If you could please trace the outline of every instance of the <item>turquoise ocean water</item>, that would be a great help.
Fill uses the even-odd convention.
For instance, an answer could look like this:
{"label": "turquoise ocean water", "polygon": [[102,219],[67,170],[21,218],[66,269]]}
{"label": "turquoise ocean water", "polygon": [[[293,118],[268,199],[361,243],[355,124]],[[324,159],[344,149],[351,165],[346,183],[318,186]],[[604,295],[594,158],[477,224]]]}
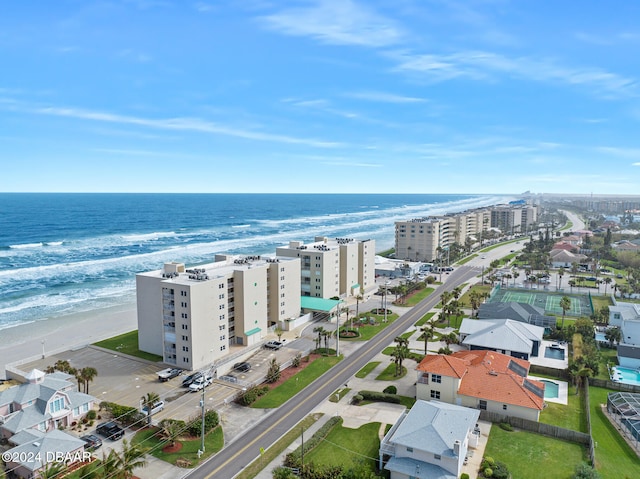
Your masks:
{"label": "turquoise ocean water", "polygon": [[211,261],[216,253],[247,254],[274,254],[276,246],[287,244],[292,240],[312,241],[318,235],[376,240],[378,251],[394,246],[394,221],[452,212],[509,201],[512,197],[500,195],[479,195],[271,194],[2,194],[0,198],[0,329],[59,316],[129,303],[135,301],[135,273],[160,268],[166,261],[178,261],[193,265]]}

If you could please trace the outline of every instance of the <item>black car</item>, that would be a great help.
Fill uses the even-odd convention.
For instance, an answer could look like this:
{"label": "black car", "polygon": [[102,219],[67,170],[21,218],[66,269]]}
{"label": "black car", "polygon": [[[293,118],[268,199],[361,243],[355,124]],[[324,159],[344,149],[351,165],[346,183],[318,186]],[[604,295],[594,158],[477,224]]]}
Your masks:
{"label": "black car", "polygon": [[85,442],[84,450],[88,451],[94,451],[102,446],[102,440],[98,436],[91,434],[80,437],[82,438],[79,438]]}
{"label": "black car", "polygon": [[240,372],[245,372],[250,371],[251,367],[250,363],[246,362],[241,362],[233,365],[233,369]]}
{"label": "black car", "polygon": [[101,424],[97,426],[96,430],[97,434],[107,438],[114,441],[119,439],[124,436],[124,430],[114,422],[107,422]]}
{"label": "black car", "polygon": [[187,387],[191,385],[195,380],[203,376],[201,372],[196,372],[192,374],[183,379],[182,384],[182,386]]}

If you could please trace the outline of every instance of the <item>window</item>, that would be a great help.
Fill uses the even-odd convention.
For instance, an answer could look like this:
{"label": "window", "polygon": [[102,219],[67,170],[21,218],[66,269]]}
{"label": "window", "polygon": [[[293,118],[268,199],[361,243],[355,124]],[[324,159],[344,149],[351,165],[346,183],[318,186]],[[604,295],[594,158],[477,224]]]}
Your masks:
{"label": "window", "polygon": [[225,314],[223,314],[219,316],[219,318],[220,320],[224,320],[225,318]]}
{"label": "window", "polygon": [[226,336],[225,335],[221,335],[220,338],[221,341],[226,339]]}
{"label": "window", "polygon": [[440,399],[440,391],[432,390],[430,392],[430,397],[433,399]]}
{"label": "window", "polygon": [[412,447],[408,447],[406,448],[407,452],[413,452],[413,448]]}
{"label": "window", "polygon": [[187,307],[187,303],[185,302],[181,302],[181,306],[185,308]]}
{"label": "window", "polygon": [[223,289],[224,287],[224,283],[220,283],[218,287],[220,288],[218,289]]}
{"label": "window", "polygon": [[434,459],[439,460],[441,460],[441,455],[435,454],[434,455]]}
{"label": "window", "polygon": [[220,351],[224,351],[226,349],[226,345],[223,345],[220,347]]}
{"label": "window", "polygon": [[184,335],[182,335],[182,340],[184,341],[188,341],[188,336]]}
{"label": "window", "polygon": [[187,346],[183,346],[182,349],[184,352],[188,352],[189,351],[189,347]]}
{"label": "window", "polygon": [[62,397],[58,397],[58,398],[52,401],[49,406],[50,413],[54,413],[59,411],[63,409],[64,407],[64,398]]}
{"label": "window", "polygon": [[224,304],[220,304],[219,307],[220,310],[224,309]]}
{"label": "window", "polygon": [[436,374],[432,374],[431,377],[432,382],[435,383],[440,383],[442,382],[442,378],[441,375]]}
{"label": "window", "polygon": [[189,358],[187,357],[183,357],[183,362],[185,363],[189,363]]}
{"label": "window", "polygon": [[182,324],[182,329],[184,330],[188,330],[188,325],[186,324]]}
{"label": "window", "polygon": [[485,400],[479,400],[478,408],[482,410],[486,410],[487,408],[487,401]]}
{"label": "window", "polygon": [[80,409],[77,407],[73,409],[73,416],[78,416],[80,413]]}
{"label": "window", "polygon": [[508,407],[507,404],[503,404],[502,408],[504,409],[502,410],[507,410]]}
{"label": "window", "polygon": [[222,294],[219,294],[219,299],[224,299],[224,293],[220,293]]}
{"label": "window", "polygon": [[227,325],[222,324],[224,325],[219,325],[219,330],[225,330],[226,326]]}

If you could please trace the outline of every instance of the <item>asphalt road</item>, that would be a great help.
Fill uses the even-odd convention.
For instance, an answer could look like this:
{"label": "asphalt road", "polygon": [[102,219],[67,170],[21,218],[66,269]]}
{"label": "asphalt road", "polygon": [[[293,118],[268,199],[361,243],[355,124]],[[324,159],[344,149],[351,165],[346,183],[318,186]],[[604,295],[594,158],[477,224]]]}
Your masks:
{"label": "asphalt road", "polygon": [[303,391],[278,408],[263,421],[225,447],[222,451],[213,456],[186,477],[190,479],[231,478],[238,474],[247,465],[260,455],[260,448],[266,449],[288,431],[294,427],[323,401],[327,399],[334,391],[342,386],[377,354],[394,341],[392,340],[404,332],[438,303],[442,292],[451,290],[479,274],[479,268],[461,266],[448,275],[445,284],[438,286],[432,294],[381,332],[310,385]]}

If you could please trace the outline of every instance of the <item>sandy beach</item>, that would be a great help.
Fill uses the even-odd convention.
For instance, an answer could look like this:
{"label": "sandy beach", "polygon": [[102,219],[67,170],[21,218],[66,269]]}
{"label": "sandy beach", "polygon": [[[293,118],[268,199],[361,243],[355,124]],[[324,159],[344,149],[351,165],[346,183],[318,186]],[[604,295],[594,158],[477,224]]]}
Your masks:
{"label": "sandy beach", "polygon": [[0,378],[5,378],[5,365],[13,362],[42,356],[43,346],[46,355],[76,348],[133,330],[137,328],[136,305],[133,303],[124,305],[49,319],[0,330]]}

